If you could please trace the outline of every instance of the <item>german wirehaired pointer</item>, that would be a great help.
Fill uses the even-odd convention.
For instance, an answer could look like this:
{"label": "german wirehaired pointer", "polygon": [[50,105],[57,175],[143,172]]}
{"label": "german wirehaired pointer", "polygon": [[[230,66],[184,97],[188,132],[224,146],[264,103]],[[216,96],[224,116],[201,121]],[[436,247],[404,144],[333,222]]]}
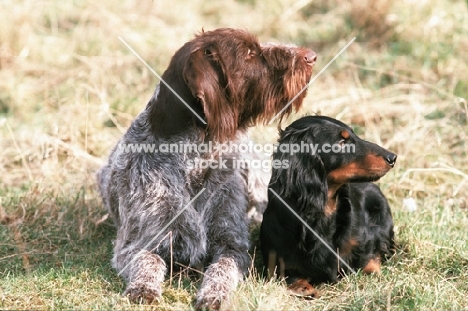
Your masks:
{"label": "german wirehaired pointer", "polygon": [[[289,167],[273,169],[270,185],[268,206],[264,213],[261,228],[261,248],[264,260],[270,274],[274,273],[286,279],[292,293],[302,296],[315,296],[316,292],[312,285],[324,282],[332,282],[336,280],[341,269],[347,269],[323,242],[328,244],[352,269],[362,269],[366,273],[379,272],[381,261],[394,252],[394,237],[392,215],[387,201],[377,185],[372,182],[383,176],[394,166],[397,156],[377,145],[360,139],[349,126],[337,120],[322,116],[307,116],[294,122],[280,133],[278,150],[273,158],[288,163]],[[281,145],[290,146],[316,146],[302,152],[281,152]],[[322,240],[309,230],[288,208],[286,204],[294,210]]]}
{"label": "german wirehaired pointer", "polygon": [[[162,78],[173,90],[161,82],[145,109],[134,121],[111,154],[108,163],[97,173],[103,201],[118,228],[112,265],[125,278],[127,285],[124,294],[134,301],[157,301],[162,293],[162,283],[171,262],[176,266],[205,267],[204,277],[196,298],[196,309],[219,309],[221,302],[226,299],[247,271],[250,263],[246,212],[249,198],[247,180],[243,170],[228,163],[245,156],[235,152],[202,152],[195,150],[183,152],[125,152],[121,146],[131,144],[145,144],[159,147],[170,144],[187,145],[208,143],[241,142],[248,127],[260,122],[268,121],[294,99],[294,103],[281,112],[282,116],[300,107],[306,92],[293,99],[308,84],[317,55],[310,50],[290,45],[260,44],[254,36],[245,31],[232,29],[220,29],[199,34],[176,52]],[[213,167],[197,167],[192,164],[202,160],[216,161],[222,158],[228,162],[227,166]]]}

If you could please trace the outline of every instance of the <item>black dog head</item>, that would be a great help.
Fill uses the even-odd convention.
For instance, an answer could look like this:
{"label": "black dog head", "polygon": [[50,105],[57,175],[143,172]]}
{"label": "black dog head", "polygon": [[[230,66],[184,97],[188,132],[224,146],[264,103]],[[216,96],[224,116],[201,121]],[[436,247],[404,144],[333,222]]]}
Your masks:
{"label": "black dog head", "polygon": [[329,191],[335,191],[346,183],[375,181],[383,176],[394,166],[397,155],[373,143],[363,140],[357,136],[349,126],[332,118],[321,116],[308,116],[297,120],[280,133],[278,149],[273,158],[289,165],[274,170],[270,185],[280,196],[293,198],[297,199],[299,205],[311,205],[324,209],[329,196]]}

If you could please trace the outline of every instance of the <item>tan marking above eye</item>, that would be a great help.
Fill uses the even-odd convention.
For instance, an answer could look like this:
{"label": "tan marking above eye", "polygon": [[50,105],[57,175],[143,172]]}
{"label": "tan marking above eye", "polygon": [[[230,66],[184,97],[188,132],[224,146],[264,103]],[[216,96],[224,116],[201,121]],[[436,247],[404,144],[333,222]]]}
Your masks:
{"label": "tan marking above eye", "polygon": [[344,130],[340,133],[342,138],[347,139],[350,137],[350,133],[348,131]]}

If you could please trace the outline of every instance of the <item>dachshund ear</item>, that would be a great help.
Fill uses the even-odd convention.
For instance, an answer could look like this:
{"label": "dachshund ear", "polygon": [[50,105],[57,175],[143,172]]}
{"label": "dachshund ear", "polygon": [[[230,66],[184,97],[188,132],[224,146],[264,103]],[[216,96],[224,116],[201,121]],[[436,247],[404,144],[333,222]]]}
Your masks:
{"label": "dachshund ear", "polygon": [[306,209],[310,210],[314,208],[321,211],[326,206],[328,188],[325,168],[319,155],[313,153],[311,149],[305,151],[306,148],[298,152],[292,153],[293,146],[309,145],[314,143],[313,137],[311,132],[306,130],[287,129],[281,133],[280,145],[279,143],[277,151],[273,156],[275,160],[280,160],[284,168],[273,170],[270,186],[274,188],[282,198],[290,198],[297,202],[298,209]]}
{"label": "dachshund ear", "polygon": [[204,113],[206,118],[208,131],[214,139],[225,141],[233,137],[237,129],[238,121],[238,115],[236,110],[230,101],[229,94],[226,92],[228,83],[220,56],[217,52],[215,47],[211,46],[208,48],[199,49],[192,52],[183,69],[183,76],[187,85],[194,97],[198,99],[203,108]]}

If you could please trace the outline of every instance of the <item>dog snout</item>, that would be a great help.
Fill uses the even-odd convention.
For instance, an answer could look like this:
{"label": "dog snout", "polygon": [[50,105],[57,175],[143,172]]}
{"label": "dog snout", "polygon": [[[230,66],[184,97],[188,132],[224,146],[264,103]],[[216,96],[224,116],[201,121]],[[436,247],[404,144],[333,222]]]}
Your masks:
{"label": "dog snout", "polygon": [[306,52],[304,54],[304,60],[309,64],[314,65],[317,59],[317,57],[316,53],[310,50],[306,50]]}
{"label": "dog snout", "polygon": [[386,156],[386,160],[388,164],[392,167],[394,167],[395,164],[397,159],[397,155],[392,153],[390,153]]}

